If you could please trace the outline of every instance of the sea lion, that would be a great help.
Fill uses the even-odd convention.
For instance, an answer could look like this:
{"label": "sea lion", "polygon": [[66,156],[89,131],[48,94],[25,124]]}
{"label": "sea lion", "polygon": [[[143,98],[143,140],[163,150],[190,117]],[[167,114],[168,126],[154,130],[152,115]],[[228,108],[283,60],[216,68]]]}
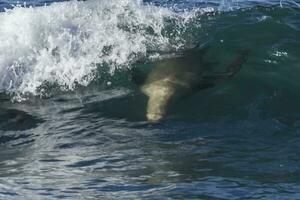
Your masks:
{"label": "sea lion", "polygon": [[195,48],[187,51],[182,54],[181,55],[153,62],[154,66],[143,81],[140,81],[140,90],[148,97],[148,101],[146,111],[146,116],[149,121],[158,121],[165,115],[167,106],[171,102],[201,89],[212,87],[216,84],[234,76],[241,68],[242,64],[246,62],[248,51],[245,50],[240,52],[238,56],[234,62],[227,66],[225,72],[217,73],[209,71],[202,59],[204,51],[208,49],[202,49],[200,50]]}
{"label": "sea lion", "polygon": [[5,109],[0,107],[0,130],[5,131],[21,131],[34,128],[38,126],[39,124],[44,122],[44,120],[30,114],[24,111],[15,109]]}

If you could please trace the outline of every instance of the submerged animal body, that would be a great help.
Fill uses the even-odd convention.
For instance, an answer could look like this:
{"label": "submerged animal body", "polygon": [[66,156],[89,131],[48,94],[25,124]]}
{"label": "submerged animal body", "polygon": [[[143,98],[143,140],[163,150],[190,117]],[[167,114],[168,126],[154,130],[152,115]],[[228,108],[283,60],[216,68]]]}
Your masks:
{"label": "submerged animal body", "polygon": [[195,69],[188,66],[193,66],[194,63],[188,62],[184,59],[179,57],[165,60],[156,63],[154,68],[149,74],[145,82],[141,87],[141,91],[148,96],[147,111],[147,119],[151,121],[156,121],[162,118],[165,114],[167,105],[171,99],[175,99],[180,97],[190,92],[193,88],[198,83],[197,76],[202,73],[200,69]]}
{"label": "submerged animal body", "polygon": [[245,52],[241,53],[235,61],[227,67],[225,72],[221,73],[217,73],[207,74],[207,69],[200,65],[205,65],[202,60],[201,51],[191,51],[178,57],[165,59],[154,63],[154,67],[150,72],[140,88],[143,93],[148,96],[148,100],[146,112],[146,116],[149,121],[158,121],[165,115],[169,102],[180,98],[200,89],[208,88],[213,86],[217,83],[231,77],[239,71],[242,65],[246,61],[247,53]]}

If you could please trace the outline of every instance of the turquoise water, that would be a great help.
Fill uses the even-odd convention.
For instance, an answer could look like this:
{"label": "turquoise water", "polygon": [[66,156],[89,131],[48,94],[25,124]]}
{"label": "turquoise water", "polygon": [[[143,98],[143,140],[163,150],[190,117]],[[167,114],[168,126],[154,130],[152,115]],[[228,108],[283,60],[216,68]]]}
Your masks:
{"label": "turquoise water", "polygon": [[[299,147],[300,143],[300,86],[298,75],[300,71],[300,7],[298,1],[165,1],[161,0],[137,1],[133,0],[115,1],[100,1],[60,2],[30,1],[20,7],[11,6],[13,1],[0,1],[0,92],[0,199],[203,199],[300,199]],[[206,89],[192,91],[169,105],[162,120],[155,123],[148,122],[146,118],[147,97],[143,94],[134,80],[134,70],[146,71],[146,76],[157,63],[174,56],[183,56],[192,49],[199,54],[191,59],[196,61],[202,59],[199,64],[210,72],[222,72],[245,50],[249,51],[247,60],[233,77]]]}

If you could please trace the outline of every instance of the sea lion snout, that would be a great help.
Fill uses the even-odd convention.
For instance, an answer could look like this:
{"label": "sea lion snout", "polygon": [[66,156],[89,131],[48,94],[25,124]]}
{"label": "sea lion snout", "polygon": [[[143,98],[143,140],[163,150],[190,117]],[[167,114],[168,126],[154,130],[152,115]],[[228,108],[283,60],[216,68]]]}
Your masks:
{"label": "sea lion snout", "polygon": [[169,77],[165,77],[165,79],[156,81],[149,84],[144,85],[141,89],[143,93],[147,95],[149,99],[148,98],[147,108],[147,112],[146,116],[149,121],[157,121],[161,119],[165,114],[167,105],[170,99],[173,95],[175,91],[175,88],[173,83],[171,82]]}

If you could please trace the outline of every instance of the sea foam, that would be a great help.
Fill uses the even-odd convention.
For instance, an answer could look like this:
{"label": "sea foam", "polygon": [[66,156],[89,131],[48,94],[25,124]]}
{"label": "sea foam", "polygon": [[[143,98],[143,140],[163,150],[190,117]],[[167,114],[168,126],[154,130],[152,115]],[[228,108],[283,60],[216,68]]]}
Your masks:
{"label": "sea foam", "polygon": [[[104,0],[100,1],[92,0],[90,1],[77,1],[54,3],[48,6],[38,7],[22,7],[18,6],[0,13],[0,91],[21,95],[28,94],[39,95],[37,89],[46,83],[57,84],[63,89],[71,90],[78,84],[86,86],[93,80],[95,72],[104,63],[109,65],[111,73],[118,67],[127,67],[136,60],[146,55],[148,51],[163,51],[167,49],[181,47],[179,28],[170,34],[165,34],[166,20],[175,21],[182,25],[195,16],[195,12],[183,13],[176,13],[169,9],[146,4],[139,0]],[[171,42],[169,37],[177,34],[177,42]]]}

